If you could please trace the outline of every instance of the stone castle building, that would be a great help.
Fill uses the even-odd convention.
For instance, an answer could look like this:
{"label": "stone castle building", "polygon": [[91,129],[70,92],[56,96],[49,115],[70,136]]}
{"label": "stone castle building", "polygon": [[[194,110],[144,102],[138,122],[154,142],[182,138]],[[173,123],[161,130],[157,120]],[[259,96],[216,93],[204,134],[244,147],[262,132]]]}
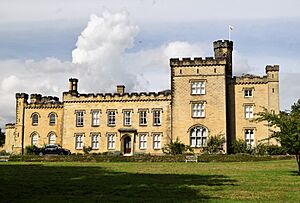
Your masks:
{"label": "stone castle building", "polygon": [[225,134],[227,144],[236,139],[242,139],[251,147],[255,146],[260,140],[269,136],[269,127],[261,123],[253,122],[254,114],[262,111],[263,106],[274,113],[279,113],[279,65],[267,65],[264,76],[245,75],[238,77],[232,75],[232,59],[233,41],[220,40],[213,43],[214,57],[196,58],[170,59],[171,75],[171,90],[159,92],[150,92],[130,93],[125,91],[125,86],[117,86],[116,93],[81,94],[78,90],[78,79],[73,78],[69,79],[70,85],[69,91],[63,92],[62,102],[56,97],[33,94],[29,96],[24,93],[16,93],[16,123],[6,125],[6,142],[5,147],[7,151],[22,153],[27,145],[43,146],[45,144],[58,144],[65,148],[70,149],[72,153],[83,153],[83,146],[92,147],[92,152],[120,151],[123,155],[131,155],[135,153],[162,153],[161,148],[172,140],[178,139],[185,144],[194,148],[196,153],[200,153],[211,135]]}

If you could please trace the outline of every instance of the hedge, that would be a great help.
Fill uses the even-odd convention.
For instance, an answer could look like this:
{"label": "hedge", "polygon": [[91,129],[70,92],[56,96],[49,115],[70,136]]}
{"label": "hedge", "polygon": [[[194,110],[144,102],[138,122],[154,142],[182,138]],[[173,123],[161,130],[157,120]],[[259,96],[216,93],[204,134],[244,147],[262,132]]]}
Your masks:
{"label": "hedge", "polygon": [[[40,156],[34,155],[27,155],[23,156],[19,155],[10,156],[9,161],[14,161],[37,162],[185,162],[185,155],[151,155],[147,154],[143,155],[125,156],[109,155],[96,155],[90,154],[84,155],[80,155],[60,155],[59,156],[53,155]],[[264,161],[281,160],[294,159],[294,156],[289,155],[263,156],[258,156],[246,154],[224,155],[215,155],[203,154],[198,156],[198,161],[201,162],[243,162]]]}

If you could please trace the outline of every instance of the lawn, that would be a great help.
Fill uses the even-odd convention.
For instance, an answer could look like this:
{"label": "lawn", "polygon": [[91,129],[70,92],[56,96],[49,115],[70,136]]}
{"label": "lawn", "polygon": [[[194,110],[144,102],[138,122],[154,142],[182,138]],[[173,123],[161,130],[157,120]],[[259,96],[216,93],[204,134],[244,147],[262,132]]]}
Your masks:
{"label": "lawn", "polygon": [[282,161],[251,162],[231,163],[153,163],[149,162],[135,163],[111,163],[103,162],[99,163],[59,162],[34,163],[22,162],[14,162],[0,163],[0,202],[197,202],[201,201],[218,202],[300,202],[300,176],[296,176],[296,161],[292,160]]}

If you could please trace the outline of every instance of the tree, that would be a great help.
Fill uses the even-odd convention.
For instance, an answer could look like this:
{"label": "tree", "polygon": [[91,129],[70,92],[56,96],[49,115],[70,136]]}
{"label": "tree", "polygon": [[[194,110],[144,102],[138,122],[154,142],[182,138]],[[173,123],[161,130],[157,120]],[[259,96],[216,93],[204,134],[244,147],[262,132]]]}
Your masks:
{"label": "tree", "polygon": [[0,147],[2,147],[5,143],[5,133],[2,132],[0,127]]}
{"label": "tree", "polygon": [[266,109],[262,112],[258,113],[258,118],[255,120],[259,122],[267,121],[269,126],[276,128],[272,132],[272,135],[267,139],[271,139],[273,138],[277,140],[287,152],[296,156],[296,160],[298,165],[298,173],[300,176],[300,99],[291,106],[291,111],[283,111],[278,114],[274,114]]}

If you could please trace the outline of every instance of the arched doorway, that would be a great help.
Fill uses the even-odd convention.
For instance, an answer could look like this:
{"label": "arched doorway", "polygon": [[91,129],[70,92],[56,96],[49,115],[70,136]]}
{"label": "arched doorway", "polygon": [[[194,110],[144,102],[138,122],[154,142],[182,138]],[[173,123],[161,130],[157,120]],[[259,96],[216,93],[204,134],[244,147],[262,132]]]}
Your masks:
{"label": "arched doorway", "polygon": [[131,149],[132,151],[131,146],[131,137],[130,136],[126,136],[124,139],[123,144],[124,144],[123,148],[124,150],[124,154],[131,154]]}

